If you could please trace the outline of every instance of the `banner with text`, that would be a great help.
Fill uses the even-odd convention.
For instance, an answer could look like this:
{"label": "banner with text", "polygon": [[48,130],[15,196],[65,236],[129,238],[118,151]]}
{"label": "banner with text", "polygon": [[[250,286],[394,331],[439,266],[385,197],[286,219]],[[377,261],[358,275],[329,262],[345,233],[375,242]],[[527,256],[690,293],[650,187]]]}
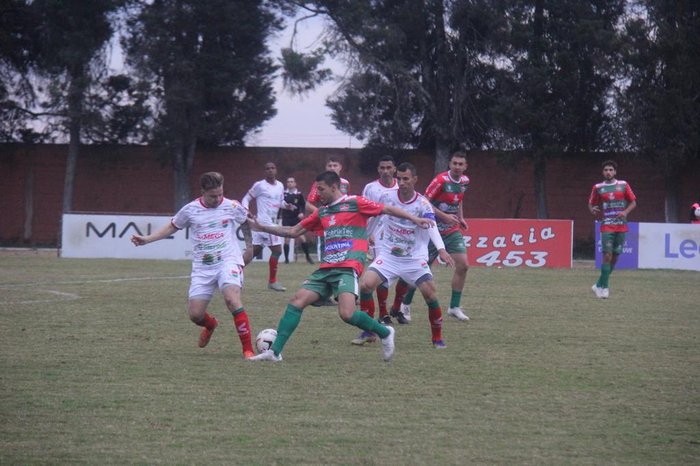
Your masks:
{"label": "banner with text", "polygon": [[573,221],[569,220],[500,219],[468,219],[468,230],[464,232],[464,238],[467,245],[470,265],[479,266],[493,266],[546,268],[572,268]]}
{"label": "banner with text", "polygon": [[[108,258],[189,260],[192,256],[192,245],[189,238],[189,229],[177,232],[168,238],[137,248],[130,241],[132,234],[147,235],[158,230],[169,223],[172,216],[80,214],[64,214],[62,218],[62,235],[61,256],[69,258]],[[246,247],[239,229],[236,233],[242,250]],[[269,251],[266,247],[264,261],[269,255]]]}
{"label": "banner with text", "polygon": [[[700,270],[700,225],[688,224],[658,223],[641,223],[629,222],[622,253],[619,257],[615,269],[661,269]],[[599,222],[596,222],[596,268],[601,266],[602,254],[599,227]]]}

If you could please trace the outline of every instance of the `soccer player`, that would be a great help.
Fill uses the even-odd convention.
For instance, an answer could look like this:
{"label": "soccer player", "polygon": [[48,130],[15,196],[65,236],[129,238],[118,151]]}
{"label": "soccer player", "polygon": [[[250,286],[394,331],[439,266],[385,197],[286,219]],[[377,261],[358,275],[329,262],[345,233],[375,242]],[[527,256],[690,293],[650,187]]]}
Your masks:
{"label": "soccer player", "polygon": [[[275,163],[269,162],[265,164],[265,178],[254,183],[242,200],[243,205],[247,210],[252,199],[256,202],[258,221],[273,226],[277,220],[280,208],[284,200],[284,186],[276,178],[277,171]],[[265,233],[253,232],[254,257],[259,257],[262,253],[263,247],[268,246],[271,252],[268,264],[269,270],[268,289],[281,292],[287,290],[277,280],[277,275],[279,259],[282,253],[283,238]]]}
{"label": "soccer player", "polygon": [[[378,179],[367,184],[363,189],[362,196],[377,203],[384,193],[391,192],[395,192],[398,188],[398,184],[394,176],[396,172],[396,166],[393,157],[388,155],[380,158],[378,164],[377,170],[379,175]],[[378,228],[380,223],[379,218],[373,218],[368,221],[368,233],[370,241],[369,252],[372,258],[376,257],[376,253],[378,250],[378,244],[381,240],[381,233]],[[381,286],[377,289],[377,293],[379,308],[379,320],[386,324],[391,324],[391,319],[388,314],[386,303],[388,295],[388,288]],[[376,339],[375,335],[363,331],[355,338],[350,342],[355,345],[363,345]],[[370,294],[361,305],[361,309],[374,319],[375,310],[373,297]]]}
{"label": "soccer player", "polygon": [[[436,228],[422,229],[408,220],[388,215],[381,217],[383,239],[377,246],[378,254],[362,276],[360,282],[360,298],[362,303],[371,298],[371,292],[384,282],[389,286],[399,278],[420,290],[428,306],[433,346],[439,349],[446,347],[442,337],[442,311],[436,295],[436,291],[428,261],[428,245],[431,240],[441,258],[448,266],[454,266],[454,261],[445,249],[443,241]],[[401,163],[398,168],[397,176],[399,187],[398,191],[387,192],[379,199],[382,204],[406,211],[415,217],[435,220],[433,208],[426,198],[414,191],[417,180],[416,167],[409,163]]]}
{"label": "soccer player", "polygon": [[[169,223],[151,235],[132,235],[131,240],[135,246],[142,246],[169,237],[179,230],[189,227],[193,250],[191,281],[189,293],[188,313],[191,321],[202,328],[199,339],[199,347],[204,348],[209,342],[214,331],[218,325],[218,321],[206,311],[215,288],[218,287],[224,296],[225,304],[232,314],[235,327],[242,345],[243,357],[247,359],[254,356],[249,320],[241,299],[241,291],[243,284],[243,267],[252,260],[253,254],[251,231],[248,222],[248,211],[236,201],[225,198],[223,194],[224,176],[217,172],[206,172],[200,178],[201,196],[186,205],[176,213]],[[235,233],[238,223],[244,236],[246,247],[244,254],[241,253]]]}
{"label": "soccer player", "polygon": [[[327,159],[325,167],[326,171],[334,171],[340,178],[340,188],[341,194],[349,194],[350,188],[350,182],[344,178],[340,177],[342,170],[342,164],[339,158],[332,156]],[[306,213],[310,215],[315,210],[321,205],[319,194],[316,188],[316,181],[312,185],[306,200]],[[323,236],[322,231],[317,231],[317,251],[318,257],[321,257],[321,252],[323,248]],[[333,306],[336,304],[329,299],[321,299],[311,305],[318,307],[321,306]]]}
{"label": "soccer player", "polygon": [[589,211],[596,216],[602,212],[603,217],[600,228],[603,257],[602,259],[600,279],[591,287],[597,298],[605,299],[609,298],[609,277],[613,270],[619,256],[622,252],[625,239],[625,234],[628,230],[627,223],[627,215],[637,206],[636,197],[628,182],[616,179],[617,162],[608,159],[602,165],[604,181],[594,185],[588,200]]}
{"label": "soccer player", "polygon": [[[280,214],[283,226],[293,226],[299,223],[304,216],[304,211],[306,203],[304,196],[297,188],[297,184],[294,177],[289,177],[286,181],[286,189],[284,192],[284,202],[280,210]],[[304,234],[300,236],[301,243],[301,247],[309,264],[314,263],[310,256],[308,243]],[[285,263],[289,264],[289,238],[284,238],[284,249]]]}
{"label": "soccer player", "polygon": [[[460,305],[461,298],[466,279],[468,267],[467,251],[461,229],[467,227],[463,217],[463,197],[470,181],[464,173],[468,166],[465,152],[457,151],[450,158],[448,171],[438,174],[431,182],[425,192],[425,196],[432,204],[435,209],[438,229],[441,235],[447,251],[451,256],[455,264],[455,269],[451,284],[451,294],[450,305],[447,314],[461,321],[470,320]],[[412,288],[407,294],[401,307],[401,313],[410,321],[410,305],[416,288]],[[429,265],[437,258],[438,253],[432,243],[429,247]]]}
{"label": "soccer player", "polygon": [[427,229],[433,223],[428,219],[416,217],[400,209],[375,203],[360,196],[347,196],[340,191],[340,178],[335,172],[327,171],[316,177],[316,187],[322,207],[293,227],[265,225],[250,219],[251,228],[286,237],[297,237],[309,230],[323,230],[325,240],[319,268],[303,284],[290,301],[277,327],[277,338],[270,349],[256,356],[251,360],[281,361],[283,348],[298,325],[305,307],[321,298],[336,295],[338,302],[338,312],[342,320],[363,330],[375,333],[381,337],[383,360],[390,361],[394,353],[394,329],[383,325],[355,308],[355,301],[359,293],[358,276],[362,274],[368,246],[366,226],[368,218],[385,214],[407,219]]}

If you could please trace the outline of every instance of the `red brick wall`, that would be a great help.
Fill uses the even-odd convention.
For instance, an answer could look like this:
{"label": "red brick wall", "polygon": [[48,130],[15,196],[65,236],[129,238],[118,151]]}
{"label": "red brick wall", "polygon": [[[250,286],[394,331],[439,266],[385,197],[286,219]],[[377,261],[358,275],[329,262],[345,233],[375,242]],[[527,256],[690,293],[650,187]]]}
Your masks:
{"label": "red brick wall", "polygon": [[[66,145],[10,145],[0,145],[0,245],[57,245],[59,240],[65,163],[68,149]],[[172,214],[174,181],[169,162],[160,161],[153,148],[140,146],[83,146],[77,165],[74,196],[74,212],[144,213]],[[362,173],[358,150],[310,148],[218,148],[199,151],[195,159],[192,181],[192,196],[198,195],[198,174],[207,171],[221,171],[226,179],[225,192],[228,197],[240,199],[253,182],[263,177],[263,165],[267,160],[277,163],[279,179],[294,175],[305,194],[315,177],[323,168],[328,155],[338,155],[344,160],[343,175],[350,180],[352,193],[360,193],[364,185],[376,177],[376,173]],[[535,212],[531,162],[515,155],[499,156],[488,153],[476,153],[469,156],[468,174],[472,182],[465,201],[465,216],[479,218],[534,218]],[[602,179],[600,163],[610,156],[593,155],[585,158],[557,158],[549,160],[547,166],[547,187],[550,218],[574,219],[574,236],[577,241],[591,241],[593,237],[593,220],[586,207],[591,186]],[[664,222],[663,177],[652,165],[628,156],[617,155],[619,178],[629,181],[639,199],[639,205],[629,218],[634,221]],[[700,197],[700,160],[687,168],[682,179],[681,221],[685,221],[690,204]],[[404,159],[417,165],[420,191],[424,189],[433,175],[433,158],[428,154],[407,150]],[[31,237],[25,238],[25,224],[28,214],[27,199],[31,199]]]}

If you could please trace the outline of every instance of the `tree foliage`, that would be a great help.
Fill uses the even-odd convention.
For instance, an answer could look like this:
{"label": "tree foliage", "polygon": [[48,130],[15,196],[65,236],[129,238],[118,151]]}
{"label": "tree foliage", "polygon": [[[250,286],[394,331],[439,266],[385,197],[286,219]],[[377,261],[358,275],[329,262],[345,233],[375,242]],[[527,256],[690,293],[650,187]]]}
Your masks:
{"label": "tree foliage", "polygon": [[128,35],[124,43],[127,54],[127,62],[143,85],[149,85],[153,101],[154,141],[165,149],[173,164],[176,184],[175,208],[189,201],[190,174],[197,144],[216,145],[243,145],[245,136],[254,131],[275,114],[272,81],[276,68],[268,56],[266,39],[283,25],[278,10],[271,2],[215,0],[204,2],[193,0],[156,0],[141,4],[138,13],[128,21]]}

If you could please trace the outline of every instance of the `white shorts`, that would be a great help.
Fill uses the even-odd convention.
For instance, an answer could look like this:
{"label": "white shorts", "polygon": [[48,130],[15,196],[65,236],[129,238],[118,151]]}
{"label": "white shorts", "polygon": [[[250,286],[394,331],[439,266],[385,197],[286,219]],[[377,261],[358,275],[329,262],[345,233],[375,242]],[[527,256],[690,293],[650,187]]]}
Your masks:
{"label": "white shorts", "polygon": [[418,286],[425,281],[432,280],[432,273],[426,259],[399,258],[381,253],[380,256],[371,263],[368,268],[379,274],[388,287],[392,286],[396,281],[400,278],[410,285]]}
{"label": "white shorts", "polygon": [[235,285],[242,288],[244,280],[243,268],[240,264],[230,261],[225,261],[215,266],[209,267],[193,267],[191,278],[191,282],[188,295],[189,299],[211,299],[216,287],[220,290],[230,285]]}
{"label": "white shorts", "polygon": [[283,237],[276,236],[266,232],[252,231],[252,244],[255,246],[265,246],[269,247],[271,246],[282,245],[284,241]]}

